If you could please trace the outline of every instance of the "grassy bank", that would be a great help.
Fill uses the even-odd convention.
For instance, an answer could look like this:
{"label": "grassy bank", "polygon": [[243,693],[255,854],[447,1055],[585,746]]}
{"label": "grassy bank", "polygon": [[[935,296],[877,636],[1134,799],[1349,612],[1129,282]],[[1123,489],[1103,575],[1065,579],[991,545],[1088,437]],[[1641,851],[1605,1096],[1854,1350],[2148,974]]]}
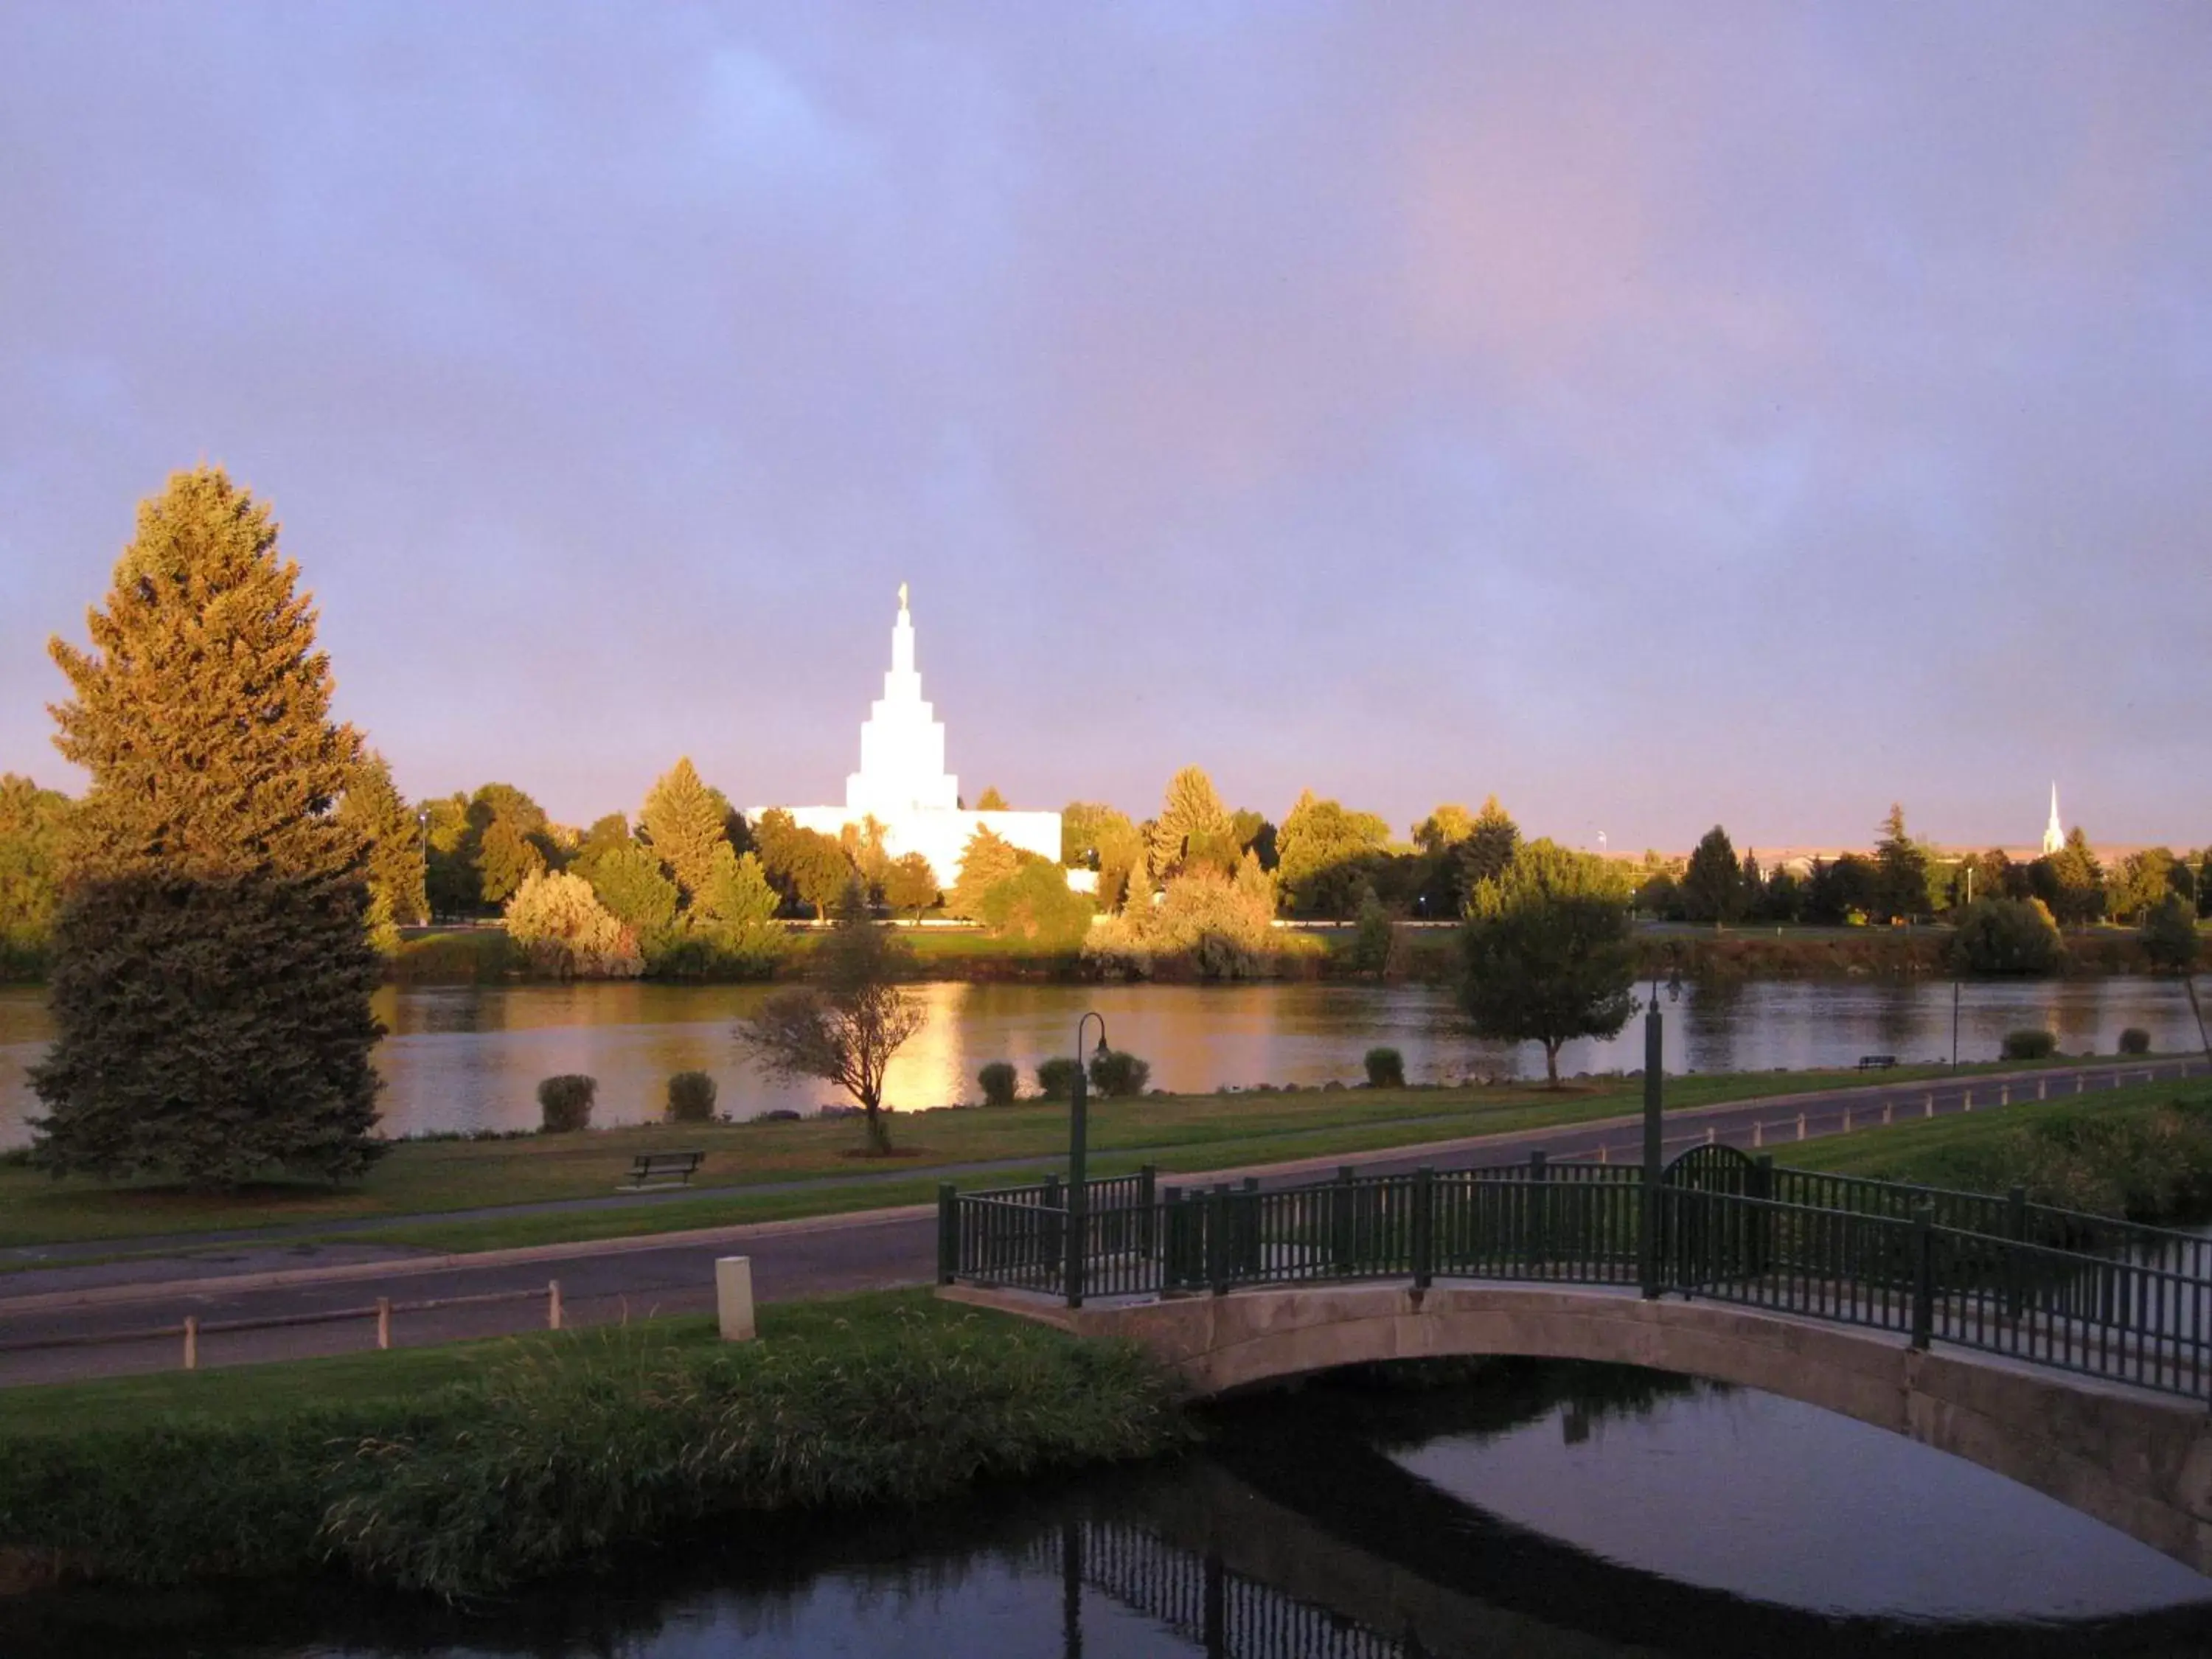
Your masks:
{"label": "grassy bank", "polygon": [[[76,1179],[58,1182],[19,1164],[0,1164],[0,1247],[392,1218],[393,1240],[459,1249],[648,1232],[920,1201],[932,1195],[939,1170],[1004,1162],[988,1179],[1021,1181],[1065,1153],[1066,1105],[1028,1100],[1008,1109],[945,1109],[896,1115],[893,1159],[860,1158],[859,1131],[847,1120],[639,1127],[565,1135],[398,1143],[357,1188],[276,1183],[234,1195],[196,1194],[151,1183],[106,1185]],[[1553,1091],[1527,1085],[1254,1091],[1094,1102],[1090,1119],[1094,1170],[1109,1175],[1150,1163],[1170,1173],[1193,1173],[1312,1157],[1347,1157],[1425,1142],[1581,1122],[1640,1110],[1640,1082],[1611,1078]],[[611,1195],[637,1153],[679,1148],[705,1151],[698,1198],[600,1211],[439,1224],[434,1218],[455,1211]],[[1700,1076],[1669,1079],[1668,1105],[1677,1109],[1762,1095],[1855,1086],[1874,1080],[1855,1071]],[[1877,1079],[1902,1082],[1929,1073],[1903,1066]]]}
{"label": "grassy bank", "polygon": [[2212,1083],[2142,1085],[2082,1098],[2023,1104],[1997,1112],[1948,1117],[1791,1146],[1784,1161],[1797,1166],[1956,1189],[2002,1193],[2019,1184],[2034,1202],[2152,1223],[2190,1222],[2212,1216]]}
{"label": "grassy bank", "polygon": [[1129,1347],[1077,1340],[1018,1320],[898,1293],[764,1309],[759,1343],[726,1346],[698,1319],[428,1351],[0,1393],[0,1546],[24,1562],[125,1583],[156,1585],[204,1576],[262,1576],[337,1566],[367,1582],[453,1594],[486,1591],[543,1577],[719,1515],[921,1503],[985,1480],[1154,1455],[1188,1437],[1169,1378]]}

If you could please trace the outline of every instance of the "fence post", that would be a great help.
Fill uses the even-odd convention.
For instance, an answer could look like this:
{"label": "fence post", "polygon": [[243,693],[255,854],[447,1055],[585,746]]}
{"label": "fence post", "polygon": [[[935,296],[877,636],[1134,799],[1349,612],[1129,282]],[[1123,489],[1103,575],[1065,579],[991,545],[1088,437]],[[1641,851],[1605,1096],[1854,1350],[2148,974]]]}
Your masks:
{"label": "fence post", "polygon": [[1916,1205],[1913,1213],[1915,1270],[1911,1345],[1915,1349],[1926,1350],[1931,1344],[1934,1318],[1934,1213],[1932,1205],[1924,1200]]}
{"label": "fence post", "polygon": [[1332,1194],[1331,1213],[1334,1266],[1340,1275],[1352,1273],[1356,1249],[1356,1232],[1353,1210],[1355,1171],[1352,1165],[1340,1166]]}
{"label": "fence post", "polygon": [[555,1331],[562,1329],[562,1303],[560,1280],[555,1279],[548,1281],[548,1329]]}
{"label": "fence post", "polygon": [[1140,1217],[1137,1230],[1136,1247],[1139,1255],[1148,1261],[1157,1251],[1158,1167],[1147,1164],[1140,1166],[1138,1175],[1138,1199]]}
{"label": "fence post", "polygon": [[1540,1149],[1530,1153],[1528,1199],[1526,1208],[1528,1260],[1532,1267],[1541,1266],[1548,1258],[1549,1184],[1547,1152]]}
{"label": "fence post", "polygon": [[1229,1272],[1226,1233],[1229,1188],[1226,1183],[1220,1183],[1205,1194],[1204,1206],[1207,1277],[1212,1295],[1224,1295],[1228,1288]]}
{"label": "fence post", "polygon": [[183,1324],[183,1368],[189,1371],[198,1370],[198,1322],[197,1316],[185,1316]]}
{"label": "fence post", "polygon": [[[2007,1194],[2007,1237],[2015,1244],[2026,1244],[2027,1238],[2027,1201],[2026,1188],[2015,1184]],[[2022,1251],[2009,1251],[2006,1277],[2006,1310],[2008,1317],[2017,1322],[2022,1311],[2024,1300]]]}
{"label": "fence post", "polygon": [[1259,1180],[1256,1176],[1247,1176],[1242,1181],[1238,1203],[1235,1205],[1237,1249],[1234,1265],[1240,1277],[1265,1277]]}
{"label": "fence post", "polygon": [[391,1346],[391,1322],[392,1304],[389,1296],[379,1296],[376,1304],[376,1346],[379,1351],[388,1351]]}
{"label": "fence post", "polygon": [[953,1183],[939,1183],[938,1193],[937,1283],[942,1286],[953,1284],[958,1270],[958,1219],[957,1191]]}
{"label": "fence post", "polygon": [[1433,1167],[1424,1165],[1417,1170],[1414,1179],[1412,1223],[1412,1266],[1413,1287],[1418,1290],[1426,1290],[1432,1282],[1436,1192],[1436,1172]]}

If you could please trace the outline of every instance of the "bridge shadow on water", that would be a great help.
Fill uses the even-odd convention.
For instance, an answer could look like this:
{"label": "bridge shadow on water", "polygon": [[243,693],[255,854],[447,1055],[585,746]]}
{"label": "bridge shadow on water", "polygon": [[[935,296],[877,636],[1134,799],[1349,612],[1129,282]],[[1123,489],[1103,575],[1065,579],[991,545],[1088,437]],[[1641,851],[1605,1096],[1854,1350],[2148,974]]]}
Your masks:
{"label": "bridge shadow on water", "polygon": [[[336,1651],[354,1659],[613,1656],[648,1659],[767,1648],[783,1655],[869,1654],[885,1629],[914,1635],[897,1652],[988,1651],[1000,1659],[1201,1654],[1218,1659],[1434,1659],[1459,1655],[1605,1659],[1633,1654],[2023,1659],[2088,1655],[2183,1656],[2212,1651],[2212,1604],[2089,1620],[1936,1624],[1784,1606],[1626,1565],[1486,1512],[1407,1471],[1390,1454],[1449,1437],[1502,1436],[1557,1413],[1569,1441],[1608,1419],[1636,1417],[1707,1385],[1615,1366],[1447,1364],[1383,1368],[1231,1401],[1214,1407],[1206,1449],[1164,1466],[990,1492],[923,1510],[729,1521],[684,1544],[500,1597],[455,1606],[321,1580],[122,1593],[88,1588],[0,1601],[0,1651],[11,1658],[280,1659]],[[1027,1596],[1028,1623],[981,1632],[1010,1598]]]}

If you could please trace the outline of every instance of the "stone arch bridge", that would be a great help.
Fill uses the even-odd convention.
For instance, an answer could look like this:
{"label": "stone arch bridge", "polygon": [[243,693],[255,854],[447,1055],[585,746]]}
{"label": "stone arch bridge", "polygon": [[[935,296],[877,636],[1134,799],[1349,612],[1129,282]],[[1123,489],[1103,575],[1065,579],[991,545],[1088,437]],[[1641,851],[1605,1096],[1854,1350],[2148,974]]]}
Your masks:
{"label": "stone arch bridge", "polygon": [[1975,1462],[2098,1518],[2204,1574],[2212,1563],[2212,1241],[2028,1206],[2019,1192],[1995,1199],[1780,1170],[1721,1148],[1699,1148],[1654,1182],[1632,1169],[1546,1165],[1360,1177],[1264,1191],[1254,1186],[1177,1194],[1137,1176],[1093,1184],[1076,1206],[1054,1188],[940,1197],[940,1294],[1007,1310],[1082,1334],[1135,1340],[1207,1395],[1352,1364],[1452,1356],[1510,1356],[1626,1364],[1758,1389],[1854,1418]]}

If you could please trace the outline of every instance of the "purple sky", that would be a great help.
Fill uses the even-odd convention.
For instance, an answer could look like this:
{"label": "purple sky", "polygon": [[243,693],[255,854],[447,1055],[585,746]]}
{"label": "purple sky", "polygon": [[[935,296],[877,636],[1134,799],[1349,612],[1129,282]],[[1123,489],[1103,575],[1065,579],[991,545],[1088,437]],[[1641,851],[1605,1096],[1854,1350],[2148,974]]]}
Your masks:
{"label": "purple sky", "polygon": [[903,580],[912,581],[923,672],[969,797],[994,782],[1019,806],[1098,797],[1146,811],[1177,765],[1205,764],[1231,801],[1280,815],[1304,785],[1393,820],[1494,791],[1534,834],[1679,848],[1717,817],[1743,846],[1864,840],[1893,798],[1940,841],[2033,840],[2051,781],[2097,840],[2204,842],[2212,823],[2212,6],[2081,4],[1042,6],[149,5],[0,0],[0,767],[77,787],[49,745],[47,635],[78,638],[144,494],[206,457],[272,501],[321,608],[342,703],[417,794],[509,779],[570,822],[626,807],[682,752],[738,800],[838,801]]}

